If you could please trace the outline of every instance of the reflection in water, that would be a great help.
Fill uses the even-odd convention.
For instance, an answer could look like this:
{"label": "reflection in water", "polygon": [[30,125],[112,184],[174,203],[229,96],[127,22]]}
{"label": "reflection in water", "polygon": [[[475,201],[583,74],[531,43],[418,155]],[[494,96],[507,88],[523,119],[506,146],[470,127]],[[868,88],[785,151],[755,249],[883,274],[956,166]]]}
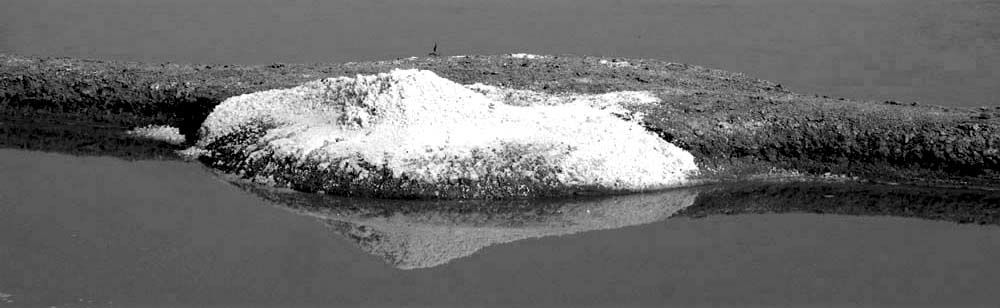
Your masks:
{"label": "reflection in water", "polygon": [[1000,191],[979,189],[922,187],[876,184],[842,183],[746,183],[719,187],[707,187],[692,206],[679,212],[674,216],[697,217],[721,215],[775,213],[812,213],[869,216],[896,216],[969,223],[1000,225]]}
{"label": "reflection in water", "polygon": [[897,216],[987,224],[1000,224],[1000,192],[983,190],[947,188],[910,187],[848,183],[749,183],[693,187],[641,194],[563,199],[496,201],[419,201],[364,199],[309,194],[260,186],[229,177],[231,183],[295,212],[319,218],[333,230],[357,243],[363,250],[380,257],[397,268],[412,269],[438,266],[460,257],[468,256],[485,247],[531,238],[564,235],[587,231],[619,228],[656,222],[675,217],[703,217],[711,215],[800,212],[851,215]]}
{"label": "reflection in water", "polygon": [[433,211],[395,215],[384,217],[326,218],[326,222],[333,230],[352,239],[368,252],[382,257],[388,262],[399,268],[408,269],[437,266],[458,258],[470,255],[484,247],[531,238],[571,234],[586,231],[618,228],[649,223],[669,218],[672,214],[693,202],[696,194],[692,191],[681,190],[645,195],[619,196],[595,200],[562,203],[556,212],[533,221],[512,221],[492,218],[475,213],[461,214]]}
{"label": "reflection in water", "polygon": [[[704,219],[673,219],[620,229],[587,232],[565,237],[554,236],[494,246],[440,266],[419,270],[397,270],[336,234],[315,218],[295,214],[208,175],[207,168],[196,164],[167,161],[127,161],[105,157],[89,157],[0,149],[0,276],[0,292],[10,295],[0,307],[99,306],[134,307],[163,306],[304,307],[337,305],[369,307],[418,306],[542,306],[546,307],[619,306],[623,303],[638,306],[802,306],[814,303],[831,306],[995,306],[1000,278],[1000,228],[895,218],[800,214],[716,216]],[[480,217],[489,222],[515,221],[527,224],[552,218],[558,207],[519,208],[517,202],[480,210],[461,204],[441,210],[457,217]],[[404,215],[425,210],[418,206],[360,209],[355,202],[336,205],[344,215]],[[707,203],[711,198],[725,195],[724,187],[703,187],[716,193],[701,192],[693,204],[673,216],[704,209],[739,208],[742,204]],[[985,218],[997,204],[962,201]],[[312,211],[336,215],[338,210],[324,210],[304,197],[301,213]],[[795,197],[826,202],[824,196],[810,193]],[[760,196],[780,204],[790,199]],[[987,201],[970,193],[965,199]]]}
{"label": "reflection in water", "polygon": [[470,255],[485,247],[531,238],[571,234],[593,230],[611,229],[654,222],[666,219],[681,209],[692,204],[698,193],[692,189],[681,189],[642,194],[543,200],[484,201],[412,201],[348,198],[308,194],[285,190],[278,190],[233,180],[237,185],[269,200],[281,204],[298,213],[318,217],[334,231],[354,241],[365,251],[381,257],[387,262],[400,269],[426,268],[444,264],[454,259]]}

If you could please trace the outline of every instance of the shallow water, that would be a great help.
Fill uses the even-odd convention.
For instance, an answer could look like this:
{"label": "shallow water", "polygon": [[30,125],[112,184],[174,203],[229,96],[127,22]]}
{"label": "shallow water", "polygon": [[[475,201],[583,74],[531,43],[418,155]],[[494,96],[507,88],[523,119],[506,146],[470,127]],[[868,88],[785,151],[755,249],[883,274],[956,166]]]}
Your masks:
{"label": "shallow water", "polygon": [[742,72],[780,83],[797,92],[861,99],[892,100],[951,106],[1000,106],[1000,26],[1000,2],[992,0],[656,0],[539,0],[514,2],[482,0],[428,0],[420,1],[350,0],[344,1],[182,0],[142,2],[115,0],[6,0],[0,14],[0,52],[129,60],[210,63],[248,63],[354,61],[426,55],[435,41],[443,55],[510,53],[577,54],[654,58]]}
{"label": "shallow water", "polygon": [[[426,306],[563,306],[629,304],[728,305],[990,305],[1000,300],[994,289],[1000,282],[1000,231],[998,227],[904,218],[802,214],[775,214],[664,218],[698,207],[699,203],[680,209],[691,196],[677,192],[645,195],[655,203],[629,202],[627,198],[612,202],[569,202],[545,206],[534,217],[521,210],[474,214],[455,204],[447,215],[432,214],[419,206],[388,212],[369,201],[357,201],[358,208],[324,212],[327,218],[337,216],[360,223],[389,214],[411,224],[485,226],[493,228],[591,226],[614,220],[613,229],[575,232],[499,243],[430,267],[404,271],[373,255],[306,210],[268,202],[195,164],[176,162],[128,162],[111,158],[73,156],[0,149],[0,243],[0,294],[0,306],[192,306],[317,306],[321,305],[386,306],[407,305]],[[615,216],[630,208],[647,209],[642,217]],[[503,220],[521,223],[498,226]]]}

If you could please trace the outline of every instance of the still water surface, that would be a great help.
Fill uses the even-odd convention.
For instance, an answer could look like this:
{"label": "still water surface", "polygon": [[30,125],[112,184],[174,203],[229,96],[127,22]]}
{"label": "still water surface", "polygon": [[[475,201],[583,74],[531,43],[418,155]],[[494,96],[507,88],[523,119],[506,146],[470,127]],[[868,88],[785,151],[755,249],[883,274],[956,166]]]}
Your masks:
{"label": "still water surface", "polygon": [[[407,304],[421,306],[573,306],[621,303],[699,305],[987,305],[1000,302],[995,286],[1000,285],[1000,228],[901,218],[798,214],[717,216],[698,219],[664,218],[685,206],[690,195],[660,195],[657,202],[577,205],[514,227],[488,217],[362,216],[333,217],[274,204],[216,177],[197,165],[177,162],[126,162],[115,159],[0,150],[0,306],[314,306],[336,304],[378,306]],[[1000,2],[989,0],[709,0],[527,1],[445,0],[401,1],[377,0],[322,1],[204,0],[143,1],[119,0],[7,0],[0,11],[0,52],[123,60],[210,63],[332,62],[386,59],[426,54],[436,40],[443,55],[520,52],[654,58],[737,71],[780,82],[794,91],[864,99],[911,101],[950,106],[1000,106]],[[497,231],[487,245],[469,245],[469,236]]]}
{"label": "still water surface", "polygon": [[[903,218],[797,214],[714,216],[699,219],[665,218],[692,199],[689,193],[644,196],[659,203],[620,201],[566,206],[554,215],[522,220],[520,225],[499,225],[488,217],[456,216],[341,217],[373,235],[391,225],[402,231],[383,242],[427,242],[405,228],[430,229],[443,241],[469,234],[469,228],[522,230],[533,228],[555,236],[531,237],[488,245],[428,267],[405,270],[377,255],[344,228],[304,212],[295,212],[246,192],[195,164],[176,162],[128,162],[112,158],[88,157],[0,149],[0,243],[0,293],[11,295],[0,306],[236,306],[402,305],[433,306],[569,306],[629,303],[636,305],[792,305],[815,304],[852,305],[984,305],[1000,301],[994,287],[1000,284],[1000,228]],[[435,248],[416,252],[434,255]],[[422,246],[410,245],[411,253]],[[385,224],[394,219],[403,223]]]}
{"label": "still water surface", "polygon": [[793,91],[859,99],[892,100],[950,106],[1000,106],[1000,1],[990,0],[529,0],[525,1],[461,0],[394,1],[390,0],[305,0],[283,1],[257,0],[182,0],[160,1],[113,0],[5,0],[0,15],[0,52],[126,60],[219,63],[330,62],[387,59],[427,54],[436,41],[443,55],[511,53],[578,54],[662,59],[735,71],[779,82]]}

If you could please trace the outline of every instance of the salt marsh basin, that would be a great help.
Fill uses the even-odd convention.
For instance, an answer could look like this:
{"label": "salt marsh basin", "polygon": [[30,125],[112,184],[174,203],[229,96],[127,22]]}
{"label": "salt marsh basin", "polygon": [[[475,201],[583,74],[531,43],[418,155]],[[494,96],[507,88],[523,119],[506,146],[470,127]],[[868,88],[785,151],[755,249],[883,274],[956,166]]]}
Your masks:
{"label": "salt marsh basin", "polygon": [[[700,80],[690,86],[727,89],[711,95],[663,89],[658,93],[673,100],[657,106],[646,129],[660,137],[684,143],[720,180],[741,183],[785,166],[805,171],[805,178],[855,181],[835,174],[922,179],[955,187],[893,185],[800,187],[781,185],[699,192],[690,206],[683,197],[645,207],[667,219],[627,220],[619,225],[558,212],[566,207],[513,207],[504,211],[540,221],[520,221],[547,230],[466,247],[461,236],[430,238],[422,229],[445,235],[460,233],[477,214],[497,208],[493,202],[476,212],[458,207],[441,215],[401,212],[385,206],[359,207],[366,199],[344,199],[346,219],[339,220],[287,205],[284,198],[259,194],[215,176],[201,165],[176,161],[174,139],[138,140],[133,137],[147,133],[180,133],[187,142],[217,101],[253,88],[232,88],[233,81],[208,75],[197,91],[163,88],[160,81],[176,72],[155,65],[123,64],[145,67],[119,82],[120,64],[97,61],[7,58],[8,106],[2,126],[7,146],[68,153],[169,160],[125,162],[111,157],[79,157],[13,150],[3,159],[8,189],[4,194],[4,243],[12,243],[3,276],[19,278],[0,287],[13,303],[41,306],[76,302],[91,305],[222,305],[311,306],[335,303],[351,306],[458,306],[668,304],[792,305],[817,302],[878,305],[991,303],[994,247],[999,202],[993,190],[961,188],[962,183],[988,187],[996,181],[996,152],[979,144],[995,144],[998,119],[965,110],[855,102],[790,94],[773,83],[691,66],[653,61],[650,69],[610,66],[599,58],[536,58],[529,61],[511,55],[462,58],[429,58],[364,64],[386,71],[401,65],[439,66],[466,84],[498,76],[523,82],[535,65],[564,68],[547,76],[552,84],[570,88],[587,85],[559,81],[572,67],[599,74],[626,68],[638,74],[668,74],[666,81]],[[750,114],[777,118],[779,125],[761,138],[736,138],[756,131],[755,119],[718,123],[718,116]],[[296,84],[305,76],[280,70],[327,70],[309,66],[259,66],[245,69],[281,79],[260,79]],[[93,78],[94,84],[120,83],[122,91],[90,91],[85,78],[65,70],[64,64],[107,72],[111,79]],[[591,93],[637,86],[641,81],[615,72]],[[524,230],[489,218],[485,222],[504,236]],[[400,215],[406,225],[372,223],[384,214]],[[494,75],[466,69],[497,64],[507,68]],[[92,112],[90,106],[114,110],[146,105],[135,113]],[[596,228],[569,228],[549,223],[562,221],[571,226],[593,221]],[[229,68],[233,78],[257,78],[239,68]],[[597,202],[591,212],[617,213]],[[775,96],[775,101],[753,96],[760,93]],[[257,84],[261,91],[281,84]],[[426,225],[424,218],[439,219],[441,223]],[[333,69],[326,75],[350,75]],[[913,115],[923,121],[901,121]]]}
{"label": "salt marsh basin", "polygon": [[[472,0],[383,1],[276,1],[190,0],[150,1],[124,6],[117,0],[36,1],[8,0],[0,14],[0,106],[0,147],[44,152],[0,150],[0,307],[264,306],[269,307],[352,306],[682,306],[995,306],[998,211],[990,193],[961,186],[1000,187],[1000,156],[988,149],[1000,144],[1000,2],[991,0],[819,0],[661,0],[516,2]],[[882,183],[744,183],[707,187],[688,198],[659,203],[581,204],[575,200],[527,211],[513,204],[494,214],[459,206],[430,209],[403,201],[390,208],[383,200],[320,198],[311,194],[264,194],[215,176],[196,163],[112,159],[164,159],[191,142],[208,111],[226,98],[259,91],[294,87],[317,79],[389,72],[395,68],[429,70],[467,86],[476,83],[549,93],[654,90],[667,104],[649,114],[649,127],[661,137],[697,154],[699,165],[737,176],[783,168],[822,178],[825,174],[881,178]],[[549,235],[481,245],[475,250],[418,250],[425,239],[413,230],[432,230],[441,244],[455,243],[468,230],[520,230],[519,225],[549,231]],[[650,219],[612,225],[615,210],[629,207]],[[434,263],[401,263],[416,256],[437,256]],[[318,209],[341,202],[340,215]],[[908,186],[914,176],[931,186]],[[423,57],[437,44],[440,57]],[[582,226],[605,226],[575,233]],[[104,157],[74,157],[51,152]]]}
{"label": "salt marsh basin", "polygon": [[[0,288],[16,306],[62,306],[89,300],[88,306],[316,306],[334,303],[352,306],[457,306],[575,306],[584,304],[683,305],[801,305],[821,302],[836,305],[980,305],[997,302],[993,286],[1000,284],[1000,268],[991,261],[1000,256],[1000,229],[994,226],[894,217],[825,215],[798,213],[673,218],[624,228],[529,239],[491,246],[439,266],[403,271],[361,249],[355,242],[336,233],[314,217],[296,214],[217,178],[200,165],[173,161],[126,161],[105,157],[84,157],[1,149],[0,170],[4,173],[0,193],[0,261]],[[618,291],[608,292],[608,283],[613,283]]]}

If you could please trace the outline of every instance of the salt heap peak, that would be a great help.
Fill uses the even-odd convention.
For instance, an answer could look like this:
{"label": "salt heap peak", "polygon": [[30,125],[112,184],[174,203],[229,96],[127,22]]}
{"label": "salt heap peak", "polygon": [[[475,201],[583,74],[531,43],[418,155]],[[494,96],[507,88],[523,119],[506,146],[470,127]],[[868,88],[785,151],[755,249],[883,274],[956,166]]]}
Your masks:
{"label": "salt heap peak", "polygon": [[493,99],[428,71],[416,70],[394,70],[389,73],[333,78],[310,82],[290,89],[264,91],[229,98],[216,107],[203,124],[197,146],[207,153],[203,158],[210,166],[264,183],[313,192],[397,198],[507,198],[564,195],[584,192],[613,192],[649,190],[683,185],[697,169],[691,154],[647,132],[641,127],[583,103],[514,105]]}

